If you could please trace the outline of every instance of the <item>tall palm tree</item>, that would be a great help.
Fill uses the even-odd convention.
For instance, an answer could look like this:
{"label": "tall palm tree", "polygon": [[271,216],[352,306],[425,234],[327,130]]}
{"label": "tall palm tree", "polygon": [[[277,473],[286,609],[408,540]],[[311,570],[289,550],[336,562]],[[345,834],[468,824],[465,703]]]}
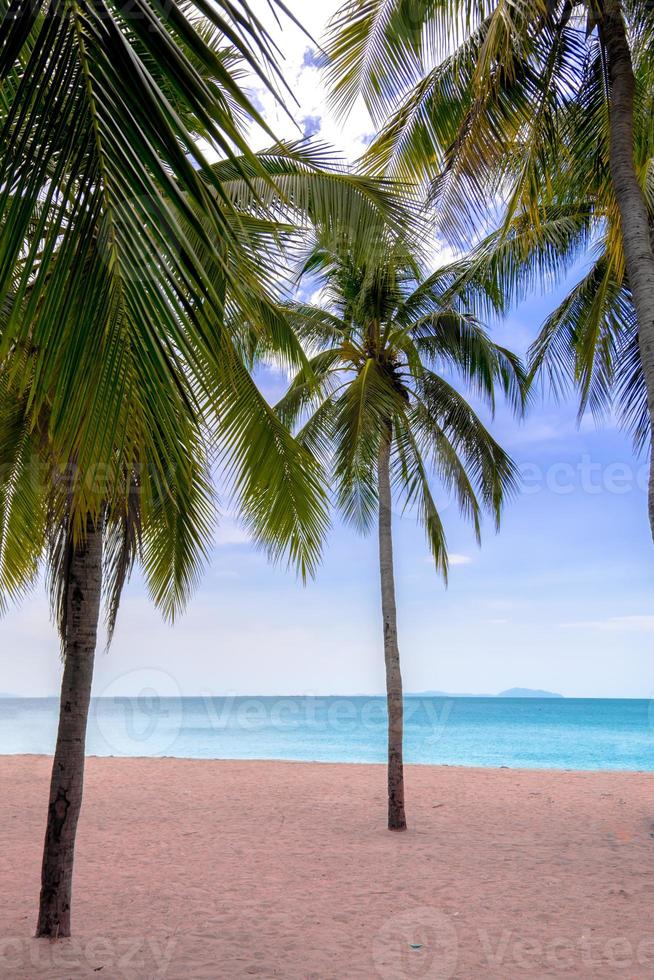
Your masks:
{"label": "tall palm tree", "polygon": [[[38,936],[69,935],[74,840],[82,793],[85,736],[103,575],[113,623],[122,584],[136,556],[142,557],[153,599],[172,617],[194,585],[208,527],[207,494],[199,434],[204,423],[218,424],[238,498],[259,540],[277,556],[285,554],[306,574],[316,562],[326,522],[322,481],[309,455],[292,440],[252,382],[228,323],[245,309],[258,330],[291,362],[302,363],[296,342],[266,296],[268,267],[257,247],[267,230],[248,227],[197,147],[199,136],[221,157],[257,166],[237,123],[240,114],[258,121],[258,114],[238,85],[235,57],[262,75],[276,71],[267,37],[244,1],[214,3],[201,23],[190,8],[141,1],[127,9],[95,0],[82,6],[70,0],[4,5],[0,31],[0,279],[3,297],[0,364],[5,392],[3,410],[0,556],[2,597],[17,598],[33,581],[43,556],[48,562],[64,651],[62,700],[45,841]],[[30,461],[46,461],[47,484],[39,482]]]}
{"label": "tall palm tree", "polygon": [[[0,457],[4,477],[0,485],[0,609],[33,586],[42,568],[46,572],[54,618],[60,634],[63,669],[59,722],[52,774],[42,869],[41,894],[37,935],[57,937],[70,935],[75,834],[82,801],[85,742],[101,601],[104,594],[109,642],[113,634],[123,587],[137,559],[142,566],[151,597],[167,619],[173,620],[185,605],[198,578],[213,538],[214,506],[207,455],[198,422],[187,408],[181,390],[169,390],[170,412],[176,423],[175,443],[169,443],[167,426],[157,427],[146,393],[123,406],[121,422],[135,453],[130,469],[112,471],[113,461],[90,472],[81,472],[72,461],[60,458],[49,434],[47,416],[32,417],[28,398],[12,380],[14,362],[7,362],[0,376]],[[77,482],[94,481],[100,504],[83,514],[72,508]]]}
{"label": "tall palm tree", "polygon": [[[161,416],[160,388],[152,396],[140,357],[119,350],[122,339],[109,321],[106,332],[112,339],[94,363],[90,388],[111,386],[117,359],[131,378],[130,399],[120,406],[121,445],[85,472],[76,461],[58,457],[47,412],[29,407],[39,352],[20,353],[17,346],[6,360],[0,387],[0,610],[34,584],[39,568],[45,564],[61,638],[64,667],[61,714],[54,765],[44,859],[39,934],[63,936],[69,933],[75,832],[81,803],[85,737],[102,590],[106,596],[109,636],[113,634],[122,589],[137,558],[142,565],[153,601],[171,621],[190,597],[211,538],[213,500],[207,474],[205,440],[215,446],[242,515],[256,539],[275,560],[286,556],[305,578],[316,563],[325,530],[320,481],[310,455],[295,444],[263,399],[252,399],[245,365],[252,342],[296,365],[293,338],[272,299],[262,289],[234,324],[232,371],[235,383],[219,417],[197,408],[182,371],[166,395],[167,417]],[[298,237],[303,222],[312,221],[339,235],[348,229],[361,249],[376,226],[389,221],[406,222],[401,204],[380,182],[327,168],[336,164],[323,147],[276,145],[260,163],[265,173],[274,171],[281,187],[259,186],[268,196],[264,205],[254,189],[252,168],[244,158],[213,165],[224,183],[230,221],[239,223],[240,255],[225,249],[225,261],[240,271],[278,261],[277,246]],[[89,505],[97,508],[80,515],[75,504],[77,492],[88,489],[90,479],[93,490]],[[1,319],[3,328],[11,316],[13,295]],[[124,445],[130,446],[131,469],[125,470]],[[249,323],[248,342],[241,342],[242,322]],[[219,272],[205,254],[208,270],[219,279]],[[249,398],[249,419],[238,398]],[[249,178],[239,171],[249,166]]]}
{"label": "tall palm tree", "polygon": [[[615,215],[637,327],[638,349],[650,421],[654,420],[654,251],[651,220],[652,206],[651,154],[643,161],[638,125],[642,104],[651,105],[654,11],[649,0],[534,0],[435,3],[429,0],[347,0],[333,23],[330,37],[331,75],[337,104],[345,109],[360,92],[379,121],[391,115],[367,156],[368,166],[431,183],[444,231],[456,240],[470,240],[481,226],[488,226],[489,200],[506,206],[506,221],[523,211],[537,228],[551,188],[568,179],[567,198],[586,199],[584,176],[591,164],[599,169],[593,183],[603,182],[603,201]],[[654,465],[650,477],[649,517],[654,534]],[[580,170],[568,164],[586,155]],[[589,97],[597,103],[588,113]]]}
{"label": "tall palm tree", "polygon": [[377,518],[388,714],[388,829],[406,829],[403,770],[403,697],[397,629],[391,517],[394,502],[414,511],[423,527],[438,571],[447,578],[448,562],[445,533],[429,482],[433,473],[455,497],[479,538],[481,513],[485,506],[498,524],[502,504],[515,485],[515,466],[444,372],[457,374],[475,394],[494,407],[496,388],[501,389],[518,412],[524,401],[524,375],[517,357],[493,343],[454,287],[461,270],[444,268],[426,278],[421,263],[402,241],[387,232],[376,254],[368,261],[352,252],[343,241],[336,247],[319,240],[303,266],[303,272],[318,278],[324,305],[294,303],[287,312],[310,357],[276,407],[281,419],[293,426],[299,443],[311,451],[329,474],[338,504],[346,520],[365,533]]}

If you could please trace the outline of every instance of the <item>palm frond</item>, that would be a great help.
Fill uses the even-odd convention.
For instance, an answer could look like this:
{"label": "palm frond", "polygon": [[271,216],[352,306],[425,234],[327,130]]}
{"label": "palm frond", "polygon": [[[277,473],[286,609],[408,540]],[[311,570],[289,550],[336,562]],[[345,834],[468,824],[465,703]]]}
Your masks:
{"label": "palm frond", "polygon": [[[436,569],[447,583],[449,566],[446,534],[429,483],[429,477],[417,435],[411,418],[407,418],[402,414],[394,418],[393,431],[395,454],[393,461],[392,485],[406,509],[417,511],[418,520],[425,532]],[[477,529],[477,508],[473,505],[470,509]],[[470,503],[474,503],[474,492],[470,498]]]}
{"label": "palm frond", "polygon": [[[439,467],[439,476],[449,487],[457,491],[463,512],[474,519],[474,505],[466,484],[475,485],[484,505],[493,516],[498,528],[503,505],[517,490],[517,470],[512,460],[493,438],[467,402],[447,381],[426,369],[414,389],[418,403],[415,415],[415,423],[426,440],[430,435],[435,464]],[[454,453],[463,463],[456,464]],[[462,479],[464,467],[466,476]]]}
{"label": "palm frond", "polygon": [[[141,560],[151,599],[169,621],[173,622],[197,586],[203,566],[208,560],[215,533],[216,518],[214,494],[208,472],[201,464],[201,455],[196,444],[194,454],[189,453],[185,466],[158,472],[143,471],[141,475],[140,500],[141,512]],[[118,553],[119,561],[129,560],[131,552],[123,556],[120,549]],[[128,513],[123,516],[123,521],[130,520]],[[119,585],[119,577],[115,575],[115,582]]]}
{"label": "palm frond", "polygon": [[383,373],[374,359],[369,358],[336,402],[338,413],[335,424],[334,476],[336,481],[339,505],[346,519],[361,531],[368,531],[376,511],[377,499],[377,465],[381,434],[388,419],[392,419],[402,406],[402,398],[394,389],[388,376]]}
{"label": "palm frond", "polygon": [[222,388],[225,394],[219,415],[218,435],[224,447],[221,459],[230,492],[237,501],[247,528],[273,561],[286,560],[295,567],[303,578],[313,574],[319,559],[328,523],[325,488],[319,467],[307,451],[293,439],[274,411],[265,401],[237,358],[224,361]]}
{"label": "palm frond", "polygon": [[589,406],[598,417],[611,408],[613,383],[618,360],[617,353],[623,346],[622,338],[632,336],[636,328],[630,294],[624,283],[616,278],[606,253],[602,252],[591,268],[546,320],[530,352],[531,373],[544,372],[555,394],[564,393],[567,384],[577,387],[580,393],[580,417]]}
{"label": "palm frond", "polygon": [[48,475],[44,468],[37,444],[27,425],[23,408],[4,378],[0,378],[0,613],[6,612],[8,603],[20,600],[35,584],[45,544],[46,528],[46,491]]}

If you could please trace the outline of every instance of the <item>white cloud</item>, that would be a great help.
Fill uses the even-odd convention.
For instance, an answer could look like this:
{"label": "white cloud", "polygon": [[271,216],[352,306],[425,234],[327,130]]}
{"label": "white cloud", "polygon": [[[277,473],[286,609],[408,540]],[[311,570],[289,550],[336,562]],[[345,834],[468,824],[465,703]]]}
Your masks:
{"label": "white cloud", "polygon": [[325,286],[321,286],[310,295],[309,300],[310,304],[315,306],[322,307],[326,306],[327,302],[327,289]]}
{"label": "white cloud", "polygon": [[214,543],[218,546],[230,546],[247,544],[251,542],[251,538],[247,531],[242,527],[231,517],[226,517],[221,520],[214,537]]}
{"label": "white cloud", "polygon": [[470,564],[473,560],[471,556],[464,554],[454,553],[450,553],[449,558],[449,562],[451,566],[465,565]]}
{"label": "white cloud", "polygon": [[[294,140],[301,137],[303,130],[330,144],[348,160],[353,161],[363,153],[374,128],[366,109],[361,102],[355,106],[345,121],[337,120],[328,107],[325,83],[315,45],[309,36],[281,14],[281,31],[272,14],[267,0],[253,0],[252,7],[284,54],[280,66],[292,96],[283,92],[292,120],[270,92],[254,78],[252,88],[261,113],[277,137]],[[328,20],[341,5],[342,0],[327,0],[319,5],[310,5],[298,0],[290,0],[289,7],[317,43],[323,41]],[[270,144],[270,136],[256,129],[250,136],[256,149]],[[293,119],[300,123],[299,128]]]}
{"label": "white cloud", "polygon": [[632,615],[625,616],[608,617],[604,619],[573,622],[560,624],[563,629],[594,629],[606,632],[654,632],[654,615]]}
{"label": "white cloud", "polygon": [[[450,566],[460,566],[472,563],[473,559],[471,556],[460,553],[450,553],[448,557]],[[434,558],[430,555],[425,558],[425,563],[433,564]]]}

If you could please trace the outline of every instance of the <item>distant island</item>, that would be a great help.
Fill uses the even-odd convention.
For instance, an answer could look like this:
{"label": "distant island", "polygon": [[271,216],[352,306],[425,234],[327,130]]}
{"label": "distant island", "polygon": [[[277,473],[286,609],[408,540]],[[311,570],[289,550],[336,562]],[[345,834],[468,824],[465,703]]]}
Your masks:
{"label": "distant island", "polygon": [[496,697],[517,698],[564,698],[562,694],[544,690],[523,688],[513,688],[500,692]]}
{"label": "distant island", "polygon": [[407,692],[406,697],[449,697],[472,698],[538,698],[559,699],[565,697],[562,694],[539,689],[519,688],[518,687],[505,690],[495,694],[454,693],[450,692],[431,690],[416,692]]}

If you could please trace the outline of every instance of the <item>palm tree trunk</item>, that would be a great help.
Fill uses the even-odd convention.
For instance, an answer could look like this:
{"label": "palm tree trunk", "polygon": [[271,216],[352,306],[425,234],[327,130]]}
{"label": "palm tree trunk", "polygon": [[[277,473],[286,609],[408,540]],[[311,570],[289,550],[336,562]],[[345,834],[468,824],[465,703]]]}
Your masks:
{"label": "palm tree trunk", "polygon": [[64,667],[61,694],[59,724],[51,780],[47,825],[43,858],[39,917],[36,936],[57,938],[70,936],[73,862],[77,824],[82,801],[86,731],[91,692],[102,584],[102,521],[94,521],[89,516],[85,540],[71,546],[66,576],[64,652]]}
{"label": "palm tree trunk", "polygon": [[390,476],[390,461],[392,434],[390,426],[382,439],[378,462],[379,519],[379,548],[380,566],[388,715],[388,829],[400,831],[406,829],[406,822],[404,802],[403,751],[403,694],[397,631],[397,623],[392,540],[392,500]]}
{"label": "palm tree trunk", "polygon": [[[654,427],[654,252],[650,235],[649,219],[646,201],[638,179],[634,159],[634,103],[635,83],[632,60],[623,17],[620,0],[598,0],[599,30],[607,61],[610,84],[610,167],[613,186],[620,212],[626,269],[637,318],[642,368],[646,384],[650,420]],[[654,537],[654,459],[650,467],[649,500],[649,515],[652,532]]]}

